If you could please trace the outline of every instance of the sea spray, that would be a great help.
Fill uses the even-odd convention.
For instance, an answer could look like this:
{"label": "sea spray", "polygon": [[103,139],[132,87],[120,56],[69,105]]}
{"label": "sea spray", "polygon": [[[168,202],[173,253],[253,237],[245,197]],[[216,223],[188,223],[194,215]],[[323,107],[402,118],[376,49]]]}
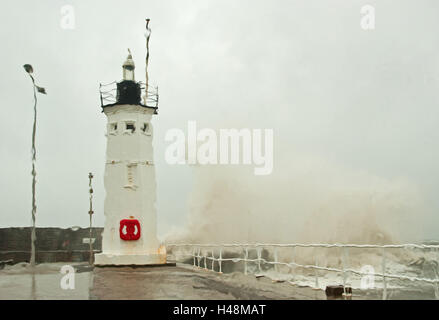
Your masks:
{"label": "sea spray", "polygon": [[[275,170],[272,175],[262,177],[253,175],[250,169],[243,166],[193,166],[194,182],[189,205],[189,215],[185,226],[167,235],[167,242],[206,243],[325,243],[388,244],[415,241],[420,234],[416,224],[423,212],[421,199],[415,185],[404,179],[389,179],[343,167],[332,162],[304,155],[276,157]],[[277,252],[277,259],[281,262],[320,266],[339,269],[343,268],[343,253],[340,248],[297,248],[280,248]],[[380,249],[364,249],[348,248],[347,268],[359,270],[365,265],[371,265],[377,272],[381,272],[382,255]],[[263,264],[263,271],[274,279],[290,275],[303,284],[312,285],[314,270],[279,266],[277,273],[271,264]],[[386,252],[390,272],[408,272],[405,266],[418,258],[411,250],[393,249]],[[318,277],[327,277],[320,284],[341,282],[340,274],[317,272]],[[244,271],[243,264],[230,262],[223,265],[224,272]],[[274,261],[274,251],[269,247],[264,252],[266,260]],[[241,253],[225,248],[223,255],[242,257]],[[349,285],[359,285],[359,279],[351,276],[347,279]],[[256,273],[257,265],[249,263],[247,267],[250,273]],[[256,254],[250,250],[250,255]]]}
{"label": "sea spray", "polygon": [[417,222],[422,214],[421,201],[416,187],[403,179],[386,179],[370,174],[341,167],[333,163],[310,157],[295,156],[277,158],[276,169],[272,175],[262,177],[253,175],[249,169],[242,166],[193,166],[194,180],[193,188],[189,204],[189,215],[185,226],[167,235],[167,240],[172,242],[179,241],[198,243],[263,242],[268,243],[292,243],[296,242],[317,243],[387,244],[404,241],[415,241],[419,236]]}

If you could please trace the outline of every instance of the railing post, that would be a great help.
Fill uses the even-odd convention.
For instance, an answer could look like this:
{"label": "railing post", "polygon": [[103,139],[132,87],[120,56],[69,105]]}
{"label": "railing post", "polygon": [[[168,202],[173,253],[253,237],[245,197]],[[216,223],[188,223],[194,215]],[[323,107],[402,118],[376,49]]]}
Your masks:
{"label": "railing post", "polygon": [[438,300],[439,300],[439,276],[438,274],[439,272],[436,268],[435,273],[436,273],[435,292],[435,299]]}
{"label": "railing post", "polygon": [[[292,248],[292,262],[291,260],[292,264],[296,263],[295,262],[295,254],[296,248],[294,245]],[[294,282],[295,277],[295,273],[296,269],[294,266],[295,265],[291,265],[291,269],[293,272],[292,271],[293,276],[292,274],[292,279],[290,279]]]}
{"label": "railing post", "polygon": [[192,253],[193,259],[193,266],[196,267],[196,247],[193,247]]}
{"label": "railing post", "polygon": [[386,260],[385,249],[383,246],[382,251],[382,267],[383,285],[383,294],[382,299],[385,300],[387,299],[387,286],[385,273],[386,271]]}
{"label": "railing post", "polygon": [[249,248],[245,247],[245,251],[244,264],[244,274],[247,275],[247,265],[248,253],[248,249]]}
{"label": "railing post", "polygon": [[156,104],[155,106],[157,109],[159,101],[159,97],[158,86],[156,88],[157,95],[156,96]]}
{"label": "railing post", "polygon": [[[319,288],[318,273],[318,272],[317,268],[315,268],[315,288],[317,289]],[[315,267],[316,267],[318,266],[317,261],[317,255],[315,255]]]}
{"label": "railing post", "polygon": [[262,251],[261,247],[258,247],[257,250],[258,267],[259,273],[263,272],[262,271],[261,266],[261,249]]}
{"label": "railing post", "polygon": [[100,82],[99,86],[100,98],[101,103],[101,107],[103,107],[103,101],[101,87],[102,89],[102,85]]}
{"label": "railing post", "polygon": [[198,250],[198,254],[197,258],[198,262],[198,268],[201,268],[201,247],[199,247]]}
{"label": "railing post", "polygon": [[[434,278],[436,279],[435,286],[435,299],[439,300],[439,265],[436,265],[436,268],[434,269],[436,277]],[[437,261],[439,261],[439,249],[437,248],[433,250],[436,252],[437,259],[438,257]]]}
{"label": "railing post", "polygon": [[275,267],[275,272],[278,273],[278,249],[276,246],[274,249],[274,258],[275,262],[274,269]]}
{"label": "railing post", "polygon": [[342,273],[343,279],[343,290],[346,296],[346,286],[348,275],[349,274],[347,270],[348,268],[348,263],[347,265],[348,257],[348,247],[342,247],[342,265],[343,275]]}
{"label": "railing post", "polygon": [[214,271],[214,264],[215,260],[214,253],[214,249],[212,249],[212,261],[211,270]]}
{"label": "railing post", "polygon": [[207,250],[204,254],[203,252],[204,262],[204,269],[207,270]]}
{"label": "railing post", "polygon": [[222,248],[220,248],[219,257],[219,273],[222,273]]}

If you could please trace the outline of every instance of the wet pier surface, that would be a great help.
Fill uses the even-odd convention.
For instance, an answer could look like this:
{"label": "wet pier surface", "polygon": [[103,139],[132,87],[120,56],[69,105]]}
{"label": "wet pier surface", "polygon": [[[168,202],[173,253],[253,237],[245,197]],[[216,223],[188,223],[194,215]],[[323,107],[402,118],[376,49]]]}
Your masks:
{"label": "wet pier surface", "polygon": [[[13,300],[34,300],[53,299],[58,300],[63,299],[80,300],[89,299],[89,289],[92,279],[92,271],[85,265],[76,263],[49,263],[39,264],[33,269],[26,263],[21,263],[11,266],[7,266],[2,270],[0,270],[0,300],[10,299]],[[67,264],[72,265],[75,269],[75,288],[72,290],[65,290],[61,288],[61,280],[64,275],[60,272],[63,265]]]}
{"label": "wet pier surface", "polygon": [[139,267],[96,267],[92,270],[87,264],[71,264],[75,269],[75,284],[74,289],[61,289],[61,280],[65,275],[60,272],[62,266],[68,263],[50,263],[37,265],[33,271],[28,264],[22,263],[14,266],[7,266],[4,270],[0,270],[0,300],[11,299],[105,299],[210,299],[325,299],[325,293],[321,290],[315,290],[308,288],[298,288],[286,283],[275,283],[271,280],[263,277],[258,279],[253,276],[246,276],[240,273],[230,274],[220,274],[200,269],[196,270],[189,266]]}
{"label": "wet pier surface", "polygon": [[[75,274],[74,289],[61,289],[61,280],[65,275],[61,273],[61,267],[68,263],[49,263],[37,265],[33,270],[28,264],[22,263],[14,266],[6,266],[4,270],[0,270],[0,300],[9,299],[79,299],[83,300],[94,299],[174,299],[183,300],[192,299],[196,300],[219,299],[299,299],[303,300],[316,299],[326,299],[325,291],[292,285],[287,282],[275,282],[265,277],[257,277],[240,273],[220,274],[186,265],[151,267],[95,267],[94,269],[86,264],[70,263],[76,270]],[[434,299],[434,291],[430,288],[425,288],[414,291],[391,290],[388,295],[388,299]],[[382,293],[377,290],[364,291],[354,290],[352,299],[382,299]]]}
{"label": "wet pier surface", "polygon": [[127,267],[119,268],[110,267],[94,269],[93,286],[90,292],[90,299],[204,299],[326,299],[325,293],[320,290],[315,290],[308,288],[298,288],[286,283],[275,283],[271,280],[266,278],[256,278],[238,273],[232,274],[220,274],[201,269],[195,270],[191,267],[176,266],[178,267],[168,266],[164,267],[140,268],[131,268]]}

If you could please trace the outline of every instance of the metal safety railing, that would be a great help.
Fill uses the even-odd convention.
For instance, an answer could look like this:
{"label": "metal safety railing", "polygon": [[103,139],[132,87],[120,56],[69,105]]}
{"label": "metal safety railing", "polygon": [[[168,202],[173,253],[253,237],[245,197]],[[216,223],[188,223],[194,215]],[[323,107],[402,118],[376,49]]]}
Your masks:
{"label": "metal safety railing", "polygon": [[147,93],[146,98],[146,102],[143,98],[142,101],[145,105],[158,108],[159,100],[158,86],[154,86],[150,84],[146,85],[146,83],[141,81],[139,83],[141,87],[143,94]]}
{"label": "metal safety railing", "polygon": [[[322,243],[312,244],[295,243],[291,244],[266,244],[262,243],[248,244],[202,244],[172,243],[166,246],[171,249],[177,261],[179,254],[173,252],[180,248],[191,248],[190,253],[182,253],[183,256],[192,257],[194,267],[202,268],[204,263],[204,269],[208,270],[207,261],[211,261],[211,271],[216,272],[215,267],[216,262],[218,266],[217,272],[222,273],[222,262],[244,263],[244,274],[248,274],[248,263],[255,263],[260,273],[262,272],[261,264],[268,264],[273,266],[275,271],[279,271],[277,266],[283,266],[291,268],[296,267],[307,269],[311,269],[315,271],[315,287],[318,288],[318,271],[337,272],[342,274],[343,278],[343,287],[345,288],[348,274],[354,274],[360,276],[373,276],[382,278],[383,288],[382,298],[387,300],[387,285],[388,279],[394,279],[423,282],[435,285],[435,297],[439,300],[439,271],[435,269],[436,279],[388,273],[386,269],[387,260],[386,255],[386,250],[395,249],[421,249],[432,250],[439,253],[439,245],[412,244],[382,245],[358,244],[326,244]],[[278,248],[290,248],[294,249],[299,247],[306,248],[339,248],[343,250],[342,259],[342,268],[325,267],[317,265],[317,258],[314,264],[301,264],[294,261],[286,262],[279,261],[278,254]],[[380,249],[382,258],[381,263],[381,272],[363,272],[346,267],[350,248],[369,249]],[[223,254],[228,251],[226,249],[237,248],[242,250],[242,257],[223,258]],[[268,260],[262,257],[262,249],[272,248],[274,261]],[[256,250],[257,253],[256,258],[249,258],[249,250]],[[215,257],[215,250],[217,254]]]}
{"label": "metal safety railing", "polygon": [[[116,103],[117,99],[117,81],[115,81],[105,84],[99,83],[99,89],[101,105],[102,106],[108,105]],[[158,86],[148,85],[148,89],[146,91],[146,83],[141,81],[137,83],[141,86],[140,87],[143,97],[141,102],[150,107],[158,108],[159,99]],[[146,101],[144,100],[145,92],[147,93],[146,97]]]}

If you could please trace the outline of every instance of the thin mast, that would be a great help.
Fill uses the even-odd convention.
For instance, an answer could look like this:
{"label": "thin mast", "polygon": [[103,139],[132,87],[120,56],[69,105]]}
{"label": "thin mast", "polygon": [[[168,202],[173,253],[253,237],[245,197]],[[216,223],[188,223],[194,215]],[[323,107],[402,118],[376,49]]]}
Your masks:
{"label": "thin mast", "polygon": [[94,212],[93,209],[93,192],[92,183],[93,175],[90,171],[88,178],[89,176],[89,217],[90,221],[89,228],[89,264],[92,265],[93,263],[93,255],[92,236],[92,216]]}
{"label": "thin mast", "polygon": [[149,41],[151,34],[151,29],[149,28],[149,24],[150,20],[148,17],[146,20],[146,35],[145,33],[146,39],[146,64],[145,69],[146,79],[145,90],[144,101],[144,105],[147,105],[148,94],[149,84],[148,70],[149,56]]}

